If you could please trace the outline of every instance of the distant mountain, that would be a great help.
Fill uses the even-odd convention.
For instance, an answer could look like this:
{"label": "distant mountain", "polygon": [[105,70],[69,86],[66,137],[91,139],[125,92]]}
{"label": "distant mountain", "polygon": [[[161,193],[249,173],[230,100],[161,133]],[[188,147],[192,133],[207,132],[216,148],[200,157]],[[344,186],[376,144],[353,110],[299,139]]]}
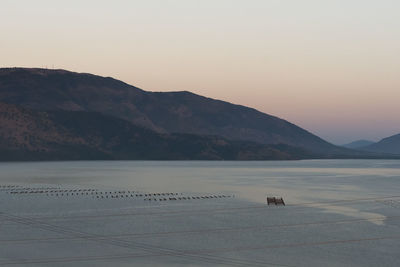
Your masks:
{"label": "distant mountain", "polygon": [[344,147],[352,149],[357,149],[368,146],[369,145],[371,145],[375,143],[375,142],[367,140],[356,140],[358,141],[354,141],[350,143],[342,145]]}
{"label": "distant mountain", "polygon": [[400,134],[398,134],[385,138],[378,142],[364,147],[362,149],[367,151],[384,153],[395,154],[399,154],[400,156]]}
{"label": "distant mountain", "polygon": [[222,136],[228,140],[238,140],[255,142],[265,144],[285,144],[305,149],[325,156],[352,155],[353,151],[333,145],[303,129],[291,123],[276,117],[262,113],[254,109],[197,95],[189,92],[148,92],[109,77],[102,77],[89,74],[77,73],[61,70],[15,68],[2,68],[0,72],[0,102],[20,105],[27,108],[38,110],[56,110],[98,112],[107,115],[126,120],[136,125],[161,133],[181,133]]}
{"label": "distant mountain", "polygon": [[99,113],[80,111],[42,111],[32,110],[8,104],[0,103],[0,160],[63,160],[122,159],[185,160],[189,159],[204,160],[258,160],[310,158],[312,155],[304,150],[286,145],[262,145],[249,142],[232,141],[216,136],[201,136],[189,134],[164,134],[133,125],[131,122]]}

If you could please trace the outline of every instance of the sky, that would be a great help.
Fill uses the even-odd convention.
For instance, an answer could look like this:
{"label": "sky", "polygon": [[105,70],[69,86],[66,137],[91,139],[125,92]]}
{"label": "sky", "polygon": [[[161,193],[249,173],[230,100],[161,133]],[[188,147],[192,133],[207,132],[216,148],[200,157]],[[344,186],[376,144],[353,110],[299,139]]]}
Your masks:
{"label": "sky", "polygon": [[0,0],[0,67],[42,67],[64,69],[113,77],[149,91],[176,91],[187,90],[202,95],[252,107],[264,112],[290,121],[335,144],[341,144],[360,139],[377,140],[400,132],[400,1],[396,0],[135,0],[92,1],[78,0]]}

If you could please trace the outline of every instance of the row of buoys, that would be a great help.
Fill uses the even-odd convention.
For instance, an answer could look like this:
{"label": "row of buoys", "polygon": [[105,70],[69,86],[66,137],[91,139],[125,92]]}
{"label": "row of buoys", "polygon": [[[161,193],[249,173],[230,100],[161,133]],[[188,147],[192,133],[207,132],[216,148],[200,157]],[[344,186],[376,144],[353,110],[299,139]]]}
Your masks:
{"label": "row of buoys", "polygon": [[75,196],[82,195],[80,196],[90,195],[94,196],[95,195],[111,195],[124,197],[123,193],[127,197],[142,197],[159,196],[163,196],[178,195],[178,193],[140,193],[133,191],[97,191],[97,189],[70,189],[66,190],[47,190],[25,191],[12,191],[7,193],[14,194],[19,194],[17,195],[23,194],[27,195],[28,194],[45,194],[48,196]]}
{"label": "row of buoys", "polygon": [[18,191],[24,190],[23,191],[40,190],[56,190],[61,188],[57,187],[32,187],[34,188],[26,187],[12,187],[8,188],[0,188],[0,190],[2,189],[6,189]]}
{"label": "row of buoys", "polygon": [[129,195],[97,195],[96,198],[124,198],[135,197],[135,195],[131,194]]}
{"label": "row of buoys", "polygon": [[230,195],[218,195],[196,196],[185,196],[181,193],[164,192],[152,193],[145,193],[126,190],[114,191],[100,191],[97,189],[63,189],[52,187],[43,187],[29,188],[27,187],[23,188],[19,186],[9,185],[4,185],[0,187],[1,188],[6,188],[12,190],[6,193],[15,194],[46,194],[46,196],[59,197],[84,196],[90,196],[97,199],[104,199],[137,198],[143,198],[144,201],[167,201],[207,199],[225,198],[234,197]]}
{"label": "row of buoys", "polygon": [[174,195],[178,195],[178,193],[146,193],[148,194],[144,194],[144,196],[165,196]]}
{"label": "row of buoys", "polygon": [[76,192],[76,193],[83,192],[94,192],[97,190],[95,189],[74,189],[64,190],[58,189],[56,190],[34,190],[16,191],[12,191],[8,193],[13,194],[42,194],[47,193],[45,194],[52,193],[57,193]]}
{"label": "row of buoys", "polygon": [[[159,198],[145,198],[142,200],[147,201],[158,201],[177,200],[182,200],[201,199],[220,198],[228,198],[233,196],[227,195],[213,195],[211,196],[195,196],[189,197],[191,196],[183,197],[179,197]],[[136,197],[139,195],[135,195],[131,194],[132,195],[110,195],[110,198],[123,198]],[[108,195],[97,195],[96,198],[109,198]]]}
{"label": "row of buoys", "polygon": [[122,194],[127,193],[134,193],[134,191],[114,191],[114,193],[118,193]]}
{"label": "row of buoys", "polygon": [[130,193],[130,197],[142,197],[159,196],[165,196],[176,195],[180,195],[177,193],[140,193],[132,191],[117,191],[111,192],[113,191],[106,192],[108,191],[102,192],[102,191],[95,192],[96,196],[98,194],[122,194],[127,193],[129,194],[125,196],[128,197]]}
{"label": "row of buoys", "polygon": [[99,194],[113,194],[127,194],[136,193],[135,196],[139,197],[146,196],[144,197],[157,196],[164,196],[179,195],[179,193],[166,192],[158,193],[144,193],[138,194],[137,192],[133,191],[126,190],[118,191],[100,191],[97,189],[62,189],[53,187],[27,188],[28,187],[22,188],[16,188],[20,186],[14,186],[8,185],[6,186],[2,185],[4,186],[0,186],[0,188],[15,188],[13,191],[7,193],[14,194],[42,194],[61,193],[65,193],[69,192],[70,193],[75,192],[73,193],[82,192],[99,192]]}
{"label": "row of buoys", "polygon": [[[108,196],[106,191],[104,195],[103,196],[103,192],[99,192],[99,194],[96,193],[96,198],[108,198],[109,195],[112,198],[117,198],[142,197],[147,197],[153,195],[153,196],[156,194],[124,194],[126,195],[120,194],[121,195],[113,194],[114,195],[108,194]],[[178,195],[178,193],[160,193],[160,195]],[[167,200],[166,198],[165,200]]]}
{"label": "row of buoys", "polygon": [[89,194],[87,191],[86,193],[82,192],[81,193],[75,192],[76,193],[72,192],[68,192],[66,193],[47,193],[46,196],[74,196],[83,195],[83,196],[87,195],[91,195],[94,193],[92,192]]}
{"label": "row of buoys", "polygon": [[[87,193],[55,193],[45,194],[48,196],[87,196],[85,195],[94,197],[95,194],[97,198],[118,198],[118,195],[107,194],[101,195],[96,193],[96,194],[85,192]],[[131,193],[130,197],[134,197]],[[129,195],[126,195],[126,197],[129,197]],[[124,195],[121,195],[121,199],[123,196]]]}
{"label": "row of buoys", "polygon": [[[152,198],[154,199],[150,198],[147,198],[143,200],[146,201],[157,201],[157,198]],[[159,198],[158,201],[167,201],[167,199],[165,198]],[[169,198],[169,200],[171,200],[175,199],[176,201],[176,198]]]}
{"label": "row of buoys", "polygon": [[17,188],[22,186],[19,185],[0,185],[0,189],[7,188]]}
{"label": "row of buoys", "polygon": [[[57,191],[55,190],[51,190],[49,191],[31,191],[27,192],[23,191],[18,192],[9,192],[12,194],[35,194],[42,193],[47,195],[45,196],[57,196],[55,197],[64,196],[90,196],[100,198],[116,198],[141,197],[145,197],[150,196],[155,194],[147,194],[139,193],[141,194],[135,193],[134,191],[109,191],[75,190],[61,190]],[[173,195],[178,195],[178,193],[159,193],[166,195],[166,194]],[[120,193],[125,192],[125,195]],[[130,194],[127,193],[130,192]]]}
{"label": "row of buoys", "polygon": [[[173,197],[158,199],[159,201],[176,200],[193,200],[202,199],[219,198],[228,198],[233,196],[227,195],[212,195],[210,196],[195,196],[189,197],[191,196],[183,197]],[[145,198],[144,201],[153,201],[151,200],[157,201],[157,199],[155,198]]]}

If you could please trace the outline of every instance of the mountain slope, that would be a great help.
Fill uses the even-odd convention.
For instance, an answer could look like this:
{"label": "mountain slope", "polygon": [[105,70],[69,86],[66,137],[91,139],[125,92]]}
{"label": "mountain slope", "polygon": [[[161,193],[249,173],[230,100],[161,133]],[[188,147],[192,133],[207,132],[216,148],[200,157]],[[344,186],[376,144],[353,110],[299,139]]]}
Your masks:
{"label": "mountain slope", "polygon": [[0,160],[49,160],[114,159],[150,159],[169,160],[173,159],[243,160],[292,159],[309,158],[310,154],[301,149],[284,145],[263,145],[247,142],[230,141],[216,136],[200,136],[188,134],[161,134],[148,129],[136,126],[127,121],[98,113],[79,111],[35,111],[8,104],[0,103]]}
{"label": "mountain slope", "polygon": [[148,92],[114,79],[87,74],[76,73],[60,70],[14,68],[2,68],[0,72],[0,102],[21,105],[32,109],[47,110],[91,111],[113,116],[129,121],[137,125],[163,133],[190,133],[195,134],[218,135],[233,140],[243,140],[257,142],[265,144],[278,144],[282,143],[299,147],[325,155],[335,155],[352,154],[350,150],[335,146],[299,127],[282,119],[262,113],[254,109],[204,97],[188,92],[174,92],[164,93]]}
{"label": "mountain slope", "polygon": [[393,154],[400,154],[400,134],[398,134],[385,138],[378,142],[362,148],[362,150],[374,152],[386,153]]}
{"label": "mountain slope", "polygon": [[368,146],[369,145],[371,145],[375,143],[375,142],[367,140],[356,140],[358,141],[354,141],[350,143],[342,145],[344,147],[352,149],[357,149]]}

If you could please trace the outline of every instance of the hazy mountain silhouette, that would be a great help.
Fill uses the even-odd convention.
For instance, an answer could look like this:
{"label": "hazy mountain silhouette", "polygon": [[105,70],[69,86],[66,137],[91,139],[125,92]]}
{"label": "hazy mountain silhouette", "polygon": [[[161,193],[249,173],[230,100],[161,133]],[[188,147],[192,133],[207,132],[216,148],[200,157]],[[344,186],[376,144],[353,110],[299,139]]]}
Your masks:
{"label": "hazy mountain silhouette", "polygon": [[251,108],[201,96],[188,92],[148,92],[109,77],[101,77],[90,74],[76,73],[63,70],[34,69],[20,68],[2,68],[0,72],[0,102],[10,103],[37,110],[56,110],[97,112],[126,120],[140,126],[162,133],[185,133],[205,135],[217,135],[232,140],[242,140],[268,144],[286,144],[297,147],[301,147],[319,154],[328,155],[348,155],[354,153],[350,150],[333,145],[303,129],[291,123],[276,117],[268,115]]}
{"label": "hazy mountain silhouette", "polygon": [[395,154],[400,154],[400,134],[398,134],[385,138],[378,142],[361,148],[363,149],[361,150],[365,150],[367,151],[384,153]]}
{"label": "hazy mountain silhouette", "polygon": [[375,142],[367,140],[356,140],[358,141],[354,141],[350,143],[342,145],[344,147],[352,149],[357,149],[368,146],[369,145],[371,145],[375,143]]}

